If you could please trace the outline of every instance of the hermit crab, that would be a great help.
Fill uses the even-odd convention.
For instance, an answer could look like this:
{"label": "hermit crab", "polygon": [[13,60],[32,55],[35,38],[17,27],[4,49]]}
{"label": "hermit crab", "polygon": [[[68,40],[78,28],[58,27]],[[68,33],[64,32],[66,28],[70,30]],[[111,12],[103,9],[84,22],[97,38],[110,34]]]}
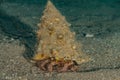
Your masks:
{"label": "hermit crab", "polygon": [[62,72],[73,71],[77,71],[78,67],[78,65],[82,63],[87,61],[88,60],[81,57],[82,53],[82,52],[78,46],[79,45],[80,45],[75,39],[75,33],[70,30],[69,28],[70,24],[66,21],[65,17],[61,15],[61,14],[56,8],[50,0],[48,0],[47,4],[44,11],[39,24],[38,23],[38,28],[39,28],[37,32],[37,41],[38,41],[36,45],[37,49],[36,48],[36,53],[32,59],[33,60],[34,60],[37,67],[44,71],[52,72],[53,71]]}

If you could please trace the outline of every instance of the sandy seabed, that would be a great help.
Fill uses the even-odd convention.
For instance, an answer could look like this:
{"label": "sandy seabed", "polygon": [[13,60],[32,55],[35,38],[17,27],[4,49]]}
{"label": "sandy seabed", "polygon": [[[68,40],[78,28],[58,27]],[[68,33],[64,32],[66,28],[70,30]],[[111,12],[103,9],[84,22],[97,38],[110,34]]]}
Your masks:
{"label": "sandy seabed", "polygon": [[[117,0],[113,0],[100,2],[100,0],[94,1],[94,3],[89,0],[85,0],[85,2],[74,0],[78,2],[79,3],[70,3],[70,5],[65,5],[59,6],[62,4],[66,4],[67,2],[56,1],[54,2],[63,14],[72,25],[71,30],[76,32],[76,39],[82,43],[83,51],[85,54],[91,57],[91,61],[80,65],[79,71],[78,72],[56,73],[46,73],[41,71],[30,63],[27,60],[24,55],[26,51],[29,48],[33,49],[35,43],[34,35],[34,31],[36,31],[37,27],[35,27],[39,21],[39,19],[43,9],[43,5],[44,4],[40,5],[38,3],[33,1],[32,4],[29,1],[25,0],[24,4],[22,4],[23,2],[22,1],[10,2],[6,0],[7,1],[1,3],[0,10],[0,80],[120,80],[120,45],[120,36],[119,38],[120,32],[120,22],[119,24],[120,19],[119,4]],[[93,37],[87,37],[85,36],[89,34],[93,35]],[[81,6],[78,5],[81,4]],[[31,49],[30,52],[32,51]]]}

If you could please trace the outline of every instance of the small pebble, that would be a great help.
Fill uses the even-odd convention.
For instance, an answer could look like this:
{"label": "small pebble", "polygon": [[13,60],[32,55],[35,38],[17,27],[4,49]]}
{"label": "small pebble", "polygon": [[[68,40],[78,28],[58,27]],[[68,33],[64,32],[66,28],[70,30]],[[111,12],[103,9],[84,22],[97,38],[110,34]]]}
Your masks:
{"label": "small pebble", "polygon": [[4,73],[1,75],[5,76],[7,74]]}
{"label": "small pebble", "polygon": [[10,80],[12,79],[12,77],[6,76],[5,79]]}
{"label": "small pebble", "polygon": [[94,37],[94,35],[92,34],[86,34],[85,37]]}

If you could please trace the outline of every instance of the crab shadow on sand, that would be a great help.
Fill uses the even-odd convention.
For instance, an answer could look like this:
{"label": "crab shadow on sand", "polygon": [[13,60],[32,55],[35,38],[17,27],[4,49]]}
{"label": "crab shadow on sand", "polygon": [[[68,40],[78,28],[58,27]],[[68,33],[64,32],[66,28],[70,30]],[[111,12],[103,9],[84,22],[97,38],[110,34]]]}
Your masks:
{"label": "crab shadow on sand", "polygon": [[24,53],[23,54],[24,57],[28,60],[32,58],[34,54],[36,41],[36,35],[34,30],[28,25],[20,21],[19,18],[12,16],[9,15],[1,9],[0,10],[0,29],[2,30],[3,34],[4,34],[9,37],[12,38],[17,39],[21,42],[19,43],[25,45],[25,49],[26,48]]}

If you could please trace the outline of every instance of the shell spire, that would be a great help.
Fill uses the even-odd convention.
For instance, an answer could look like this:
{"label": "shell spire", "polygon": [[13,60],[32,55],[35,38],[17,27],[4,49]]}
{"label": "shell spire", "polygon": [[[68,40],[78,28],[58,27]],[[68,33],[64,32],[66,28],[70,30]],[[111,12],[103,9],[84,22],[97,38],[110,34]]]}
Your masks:
{"label": "shell spire", "polygon": [[[69,25],[71,24],[66,21],[64,16],[62,16],[62,15],[58,10],[53,4],[50,0],[48,0],[47,5],[46,3],[45,11],[44,9],[43,13],[41,20],[41,23],[43,20],[44,22],[46,18],[46,22],[50,21],[51,20],[56,20],[56,21],[60,20],[60,23],[64,23],[69,26],[71,26]],[[39,27],[40,27],[40,26],[39,25]]]}

